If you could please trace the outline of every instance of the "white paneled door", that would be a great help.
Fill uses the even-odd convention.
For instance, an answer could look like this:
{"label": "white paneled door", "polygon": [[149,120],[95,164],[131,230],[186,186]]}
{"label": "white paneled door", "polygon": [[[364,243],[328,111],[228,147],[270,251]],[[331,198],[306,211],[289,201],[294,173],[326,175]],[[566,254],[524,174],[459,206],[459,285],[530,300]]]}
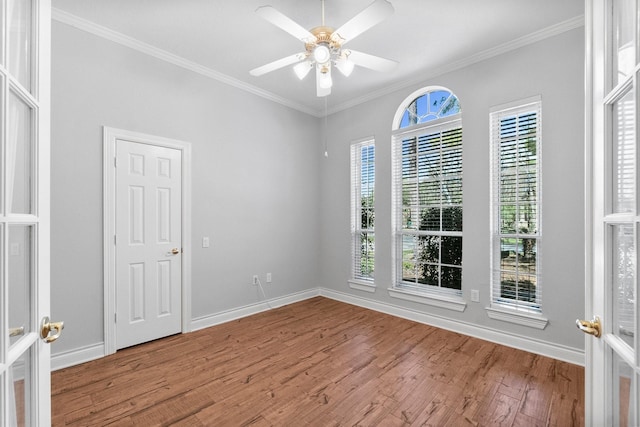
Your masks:
{"label": "white paneled door", "polygon": [[587,197],[586,314],[587,318],[576,323],[587,334],[585,343],[586,363],[585,400],[587,426],[640,426],[639,408],[640,404],[640,342],[637,334],[639,323],[637,299],[639,287],[638,263],[639,257],[638,246],[640,235],[640,205],[638,131],[638,100],[640,84],[639,25],[640,7],[636,0],[587,0],[586,5],[587,89],[586,167]]}
{"label": "white paneled door", "polygon": [[50,31],[51,5],[49,0],[0,0],[0,288],[0,412],[0,426],[45,426],[51,423],[50,384],[50,343],[56,340],[62,331],[62,322],[52,323],[48,320],[50,305],[49,277],[50,243],[49,183],[50,167]]}
{"label": "white paneled door", "polygon": [[182,154],[181,150],[118,139],[116,143],[116,234],[115,239],[116,263],[116,348],[122,348],[181,332],[182,222],[182,169]]}

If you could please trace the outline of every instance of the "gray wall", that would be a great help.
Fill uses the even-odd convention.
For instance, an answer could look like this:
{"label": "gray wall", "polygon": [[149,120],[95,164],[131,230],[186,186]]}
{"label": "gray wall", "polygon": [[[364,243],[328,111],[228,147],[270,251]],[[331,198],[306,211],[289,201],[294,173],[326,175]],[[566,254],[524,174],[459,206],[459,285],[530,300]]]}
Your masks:
{"label": "gray wall", "polygon": [[[580,28],[517,50],[423,82],[329,117],[329,158],[322,165],[321,235],[322,239],[322,284],[327,288],[427,313],[577,349],[584,349],[584,337],[575,329],[575,319],[584,314],[583,158],[584,98],[583,74],[584,48],[583,28]],[[465,312],[459,313],[391,298],[386,289],[392,285],[391,167],[391,128],[395,112],[404,99],[416,90],[430,85],[446,86],[458,96],[462,106],[464,179],[463,186],[464,207],[463,266],[463,296],[468,302]],[[537,95],[542,97],[542,259],[543,313],[550,321],[544,331],[489,319],[484,308],[489,305],[490,244],[489,111],[491,107]],[[350,270],[350,238],[349,147],[351,142],[372,135],[376,138],[376,290],[373,294],[350,289],[347,283]],[[470,302],[470,289],[480,289],[481,303]]]}
{"label": "gray wall", "polygon": [[[282,296],[318,286],[456,320],[579,349],[583,348],[583,336],[575,331],[574,318],[583,316],[583,61],[584,43],[582,28],[424,82],[329,116],[329,158],[323,158],[322,121],[54,21],[53,25],[52,110],[52,317],[65,320],[65,334],[53,351],[58,354],[103,342],[102,125],[192,142],[193,146],[192,290],[194,319],[257,302],[260,298],[250,281],[253,273],[273,273],[274,282],[266,288],[270,297]],[[480,289],[481,303],[470,303],[462,314],[390,298],[386,290],[391,284],[391,123],[398,106],[412,91],[431,84],[449,87],[460,99],[463,110],[464,144],[464,298],[468,298],[470,289]],[[543,106],[543,305],[550,324],[542,331],[488,319],[484,309],[489,297],[489,107],[540,94]],[[372,135],[376,136],[376,242],[376,294],[365,293],[349,289],[349,146],[351,141]],[[200,248],[201,236],[211,237],[211,249]]]}
{"label": "gray wall", "polygon": [[[266,288],[269,297],[288,295],[301,289],[319,286],[319,243],[304,237],[318,234],[317,198],[311,190],[319,189],[319,166],[323,150],[318,134],[320,127],[317,119],[54,21],[52,31],[52,272],[52,318],[65,320],[65,337],[55,344],[54,354],[103,342],[102,125],[191,142],[193,151],[192,262],[192,315],[196,318],[260,301],[257,288],[251,285],[251,274],[259,273],[264,281],[266,272],[273,273],[273,283]],[[211,238],[210,249],[200,248],[203,235]]]}

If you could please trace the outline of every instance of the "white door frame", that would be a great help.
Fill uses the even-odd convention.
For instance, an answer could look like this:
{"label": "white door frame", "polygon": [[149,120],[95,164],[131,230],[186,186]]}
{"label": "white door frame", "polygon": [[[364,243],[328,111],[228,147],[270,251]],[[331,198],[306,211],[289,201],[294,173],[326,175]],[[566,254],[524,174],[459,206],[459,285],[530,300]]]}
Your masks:
{"label": "white door frame", "polygon": [[116,216],[115,171],[116,141],[120,139],[155,146],[176,149],[182,152],[182,265],[182,289],[181,293],[182,329],[183,333],[191,331],[191,163],[191,143],[136,132],[113,128],[105,126],[103,130],[103,203],[104,285],[104,354],[108,355],[116,352],[116,329],[115,324],[116,302],[116,269],[115,220]]}

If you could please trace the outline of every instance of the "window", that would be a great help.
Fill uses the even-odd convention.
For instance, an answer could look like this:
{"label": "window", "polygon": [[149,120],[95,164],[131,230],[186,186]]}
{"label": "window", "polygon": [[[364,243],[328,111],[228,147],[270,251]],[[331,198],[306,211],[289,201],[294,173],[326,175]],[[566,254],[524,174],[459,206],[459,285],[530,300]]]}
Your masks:
{"label": "window", "polygon": [[462,283],[462,173],[462,143],[461,110],[458,100],[453,93],[443,88],[429,88],[420,92],[396,117],[397,128],[393,137],[393,177],[394,265],[394,289],[424,292],[439,292],[456,296],[461,295]]}
{"label": "window", "polygon": [[540,179],[541,103],[538,97],[512,105],[499,107],[491,111],[492,183],[492,210],[491,227],[492,249],[491,259],[492,307],[496,306],[510,308],[531,313],[541,313],[540,254],[541,231],[540,226]]}
{"label": "window", "polygon": [[357,287],[358,280],[372,284],[374,278],[375,240],[374,232],[375,212],[374,202],[375,178],[375,147],[373,139],[356,143],[351,146],[351,225],[352,247],[352,279],[357,283],[351,283]]}

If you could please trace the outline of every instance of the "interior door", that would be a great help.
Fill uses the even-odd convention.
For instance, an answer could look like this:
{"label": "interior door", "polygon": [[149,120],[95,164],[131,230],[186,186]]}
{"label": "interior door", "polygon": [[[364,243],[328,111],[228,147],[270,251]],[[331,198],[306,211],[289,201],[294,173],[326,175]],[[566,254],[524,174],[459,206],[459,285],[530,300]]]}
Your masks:
{"label": "interior door", "polygon": [[638,411],[640,367],[639,361],[638,318],[636,299],[638,295],[638,246],[640,230],[640,219],[638,175],[638,79],[640,75],[638,48],[638,4],[636,0],[588,0],[586,4],[587,100],[587,182],[588,216],[586,273],[587,281],[586,320],[578,321],[578,327],[589,334],[586,339],[586,387],[585,396],[587,426],[637,426],[640,422]]}
{"label": "interior door", "polygon": [[181,332],[182,250],[181,218],[182,206],[182,152],[176,149],[124,140],[116,140],[116,345],[118,349]]}
{"label": "interior door", "polygon": [[47,317],[50,309],[49,286],[49,202],[50,38],[51,5],[49,0],[1,0],[0,5],[0,271],[0,357],[0,426],[42,426],[50,424],[50,350],[48,345],[60,335],[63,323],[50,323]]}

